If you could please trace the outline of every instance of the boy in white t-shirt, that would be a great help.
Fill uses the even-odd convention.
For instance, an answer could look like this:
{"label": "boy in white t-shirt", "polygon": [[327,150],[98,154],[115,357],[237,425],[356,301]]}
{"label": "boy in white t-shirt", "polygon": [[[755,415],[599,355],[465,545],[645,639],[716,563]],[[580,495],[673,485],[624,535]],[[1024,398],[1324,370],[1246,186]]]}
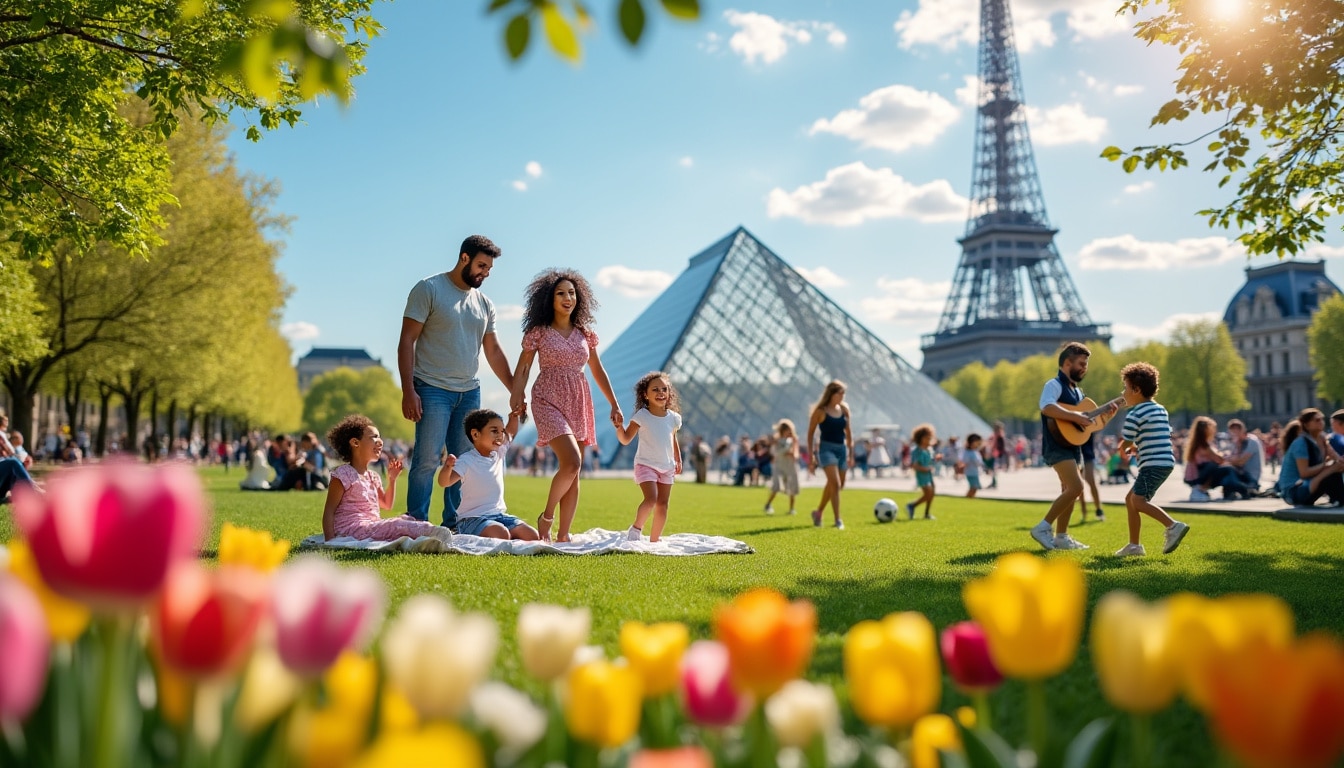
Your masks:
{"label": "boy in white t-shirt", "polygon": [[504,497],[504,475],[506,447],[518,430],[519,419],[516,412],[510,414],[507,425],[499,414],[487,409],[476,409],[464,418],[464,430],[473,448],[459,457],[448,454],[438,475],[438,484],[445,488],[461,482],[461,500],[457,510],[456,534],[500,539],[539,540],[538,531],[522,520],[507,513]]}
{"label": "boy in white t-shirt", "polygon": [[676,434],[682,424],[676,392],[665,372],[651,372],[642,377],[635,385],[635,400],[636,410],[629,423],[617,428],[618,439],[624,446],[639,435],[634,464],[634,480],[640,485],[644,498],[637,510],[634,524],[627,531],[627,541],[641,540],[643,525],[652,517],[649,542],[658,542],[666,522],[669,497],[674,478],[682,469],[680,447]]}

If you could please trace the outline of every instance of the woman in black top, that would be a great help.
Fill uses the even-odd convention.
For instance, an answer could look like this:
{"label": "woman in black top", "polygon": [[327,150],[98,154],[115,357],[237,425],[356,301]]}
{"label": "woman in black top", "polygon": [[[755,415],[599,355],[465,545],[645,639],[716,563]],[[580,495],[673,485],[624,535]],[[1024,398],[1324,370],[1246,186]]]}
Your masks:
{"label": "woman in black top", "polygon": [[834,526],[839,529],[845,528],[841,519],[840,496],[848,471],[853,465],[853,441],[850,426],[850,413],[848,405],[843,402],[846,388],[841,381],[831,381],[826,387],[819,401],[813,408],[808,428],[809,464],[813,471],[820,465],[827,479],[818,508],[811,512],[814,526],[820,527],[823,512],[828,502],[833,507]]}

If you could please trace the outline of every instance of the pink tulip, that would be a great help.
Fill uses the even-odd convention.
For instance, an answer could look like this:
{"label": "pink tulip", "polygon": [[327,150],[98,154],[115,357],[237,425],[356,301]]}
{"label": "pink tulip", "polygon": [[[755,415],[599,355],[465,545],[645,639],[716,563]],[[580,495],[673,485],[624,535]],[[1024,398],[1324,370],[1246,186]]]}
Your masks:
{"label": "pink tulip", "polygon": [[750,694],[735,690],[731,683],[728,649],[721,643],[710,641],[697,641],[688,648],[681,661],[680,693],[685,711],[691,719],[702,725],[716,727],[734,725],[744,721],[754,704]]}
{"label": "pink tulip", "polygon": [[174,562],[195,556],[206,524],[206,506],[200,481],[189,466],[169,463],[151,467],[128,462],[109,462],[66,470],[51,475],[45,495],[23,485],[14,490],[14,516],[28,543],[44,581],[56,592],[97,607],[113,608],[135,607],[154,597]]}
{"label": "pink tulip", "polygon": [[375,573],[364,569],[342,568],[319,556],[310,555],[297,558],[276,573],[273,580],[272,613],[276,630],[276,646],[282,660],[289,669],[301,675],[315,676],[326,670],[346,648],[361,649],[377,628],[383,617],[385,598],[383,582]]}
{"label": "pink tulip", "polygon": [[0,724],[21,722],[27,716],[39,699],[43,691],[47,673],[50,639],[45,616],[37,598],[24,584],[0,571]]}
{"label": "pink tulip", "polygon": [[1003,680],[1003,676],[993,662],[989,652],[987,638],[983,628],[977,622],[967,621],[948,626],[941,635],[941,653],[947,668],[958,687],[967,692],[983,692],[998,686]]}

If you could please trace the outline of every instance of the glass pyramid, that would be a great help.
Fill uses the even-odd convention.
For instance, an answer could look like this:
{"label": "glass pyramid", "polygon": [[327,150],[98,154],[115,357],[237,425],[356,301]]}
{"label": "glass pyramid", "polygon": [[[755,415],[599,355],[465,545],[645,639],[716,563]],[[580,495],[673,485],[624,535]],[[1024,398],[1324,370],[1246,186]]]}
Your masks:
{"label": "glass pyramid", "polygon": [[[634,412],[633,384],[648,371],[666,370],[679,394],[683,427],[678,436],[684,451],[698,434],[712,444],[722,435],[756,437],[769,433],[779,418],[792,418],[800,432],[805,431],[811,409],[829,380],[845,381],[856,442],[868,428],[879,426],[906,434],[917,424],[930,421],[942,436],[989,432],[988,425],[898,355],[742,227],[690,259],[687,269],[601,354],[605,367],[626,419]],[[598,440],[603,467],[631,467],[636,444],[621,446],[611,424],[604,419],[610,407],[593,384]]]}

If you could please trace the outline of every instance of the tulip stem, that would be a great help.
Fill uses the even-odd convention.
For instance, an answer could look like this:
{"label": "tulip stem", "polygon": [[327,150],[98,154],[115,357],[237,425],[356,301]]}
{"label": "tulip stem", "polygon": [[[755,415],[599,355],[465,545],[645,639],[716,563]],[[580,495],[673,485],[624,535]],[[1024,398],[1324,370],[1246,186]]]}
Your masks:
{"label": "tulip stem", "polygon": [[1131,718],[1133,755],[1130,764],[1136,768],[1147,768],[1151,765],[1153,749],[1152,740],[1151,717],[1145,714],[1132,714]]}
{"label": "tulip stem", "polygon": [[986,730],[993,730],[992,719],[992,710],[987,692],[981,690],[972,694],[973,707],[977,717],[976,727]]}
{"label": "tulip stem", "polygon": [[122,713],[125,708],[123,700],[128,689],[125,680],[126,654],[123,645],[124,633],[118,616],[98,620],[98,634],[101,645],[102,658],[94,759],[95,768],[116,768],[127,763],[128,756],[122,751]]}
{"label": "tulip stem", "polygon": [[1046,694],[1043,681],[1035,680],[1027,682],[1028,721],[1028,729],[1031,745],[1036,755],[1038,764],[1043,759],[1048,747],[1048,712],[1046,700]]}

